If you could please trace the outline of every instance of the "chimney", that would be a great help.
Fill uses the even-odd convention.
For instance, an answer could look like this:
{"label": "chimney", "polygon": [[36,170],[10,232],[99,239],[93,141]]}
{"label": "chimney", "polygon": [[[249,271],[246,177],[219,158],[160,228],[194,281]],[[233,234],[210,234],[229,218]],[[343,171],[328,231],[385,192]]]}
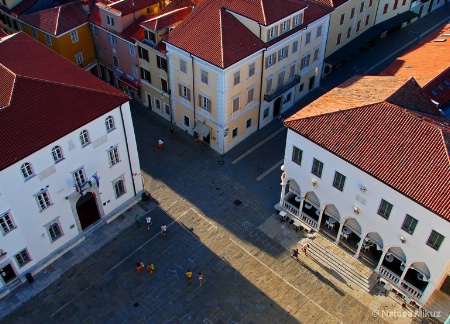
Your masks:
{"label": "chimney", "polygon": [[83,11],[84,12],[88,14],[90,13],[89,2],[89,0],[81,0],[82,7]]}

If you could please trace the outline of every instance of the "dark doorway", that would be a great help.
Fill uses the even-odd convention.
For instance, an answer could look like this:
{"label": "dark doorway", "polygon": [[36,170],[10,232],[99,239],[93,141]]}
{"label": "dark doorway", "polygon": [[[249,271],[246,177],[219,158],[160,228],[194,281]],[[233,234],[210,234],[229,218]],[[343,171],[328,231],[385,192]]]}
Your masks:
{"label": "dark doorway", "polygon": [[100,78],[105,81],[107,80],[106,74],[106,70],[104,66],[103,65],[99,65],[100,69],[99,71],[100,73]]}
{"label": "dark doorway", "polygon": [[94,223],[100,218],[96,204],[95,197],[91,192],[86,192],[77,202],[76,207],[81,226],[83,230],[85,229]]}
{"label": "dark doorway", "polygon": [[209,145],[210,145],[210,134],[209,132],[207,136],[203,136],[203,142]]}
{"label": "dark doorway", "polygon": [[309,85],[309,90],[312,90],[314,88],[315,80],[315,76],[314,76],[310,78]]}
{"label": "dark doorway", "polygon": [[97,66],[96,66],[89,70],[90,73],[95,76],[98,77],[98,73]]}
{"label": "dark doorway", "polygon": [[152,109],[152,98],[150,94],[147,94],[148,107],[151,109]]}
{"label": "dark doorway", "polygon": [[108,69],[106,69],[108,76],[108,80],[109,84],[113,85],[114,86],[115,86],[114,79],[114,75],[112,71]]}
{"label": "dark doorway", "polygon": [[11,281],[17,277],[11,264],[9,264],[0,269],[0,273],[4,282],[6,284]]}
{"label": "dark doorway", "polygon": [[447,277],[444,282],[443,285],[442,285],[440,290],[446,294],[450,296],[450,276],[447,276]]}
{"label": "dark doorway", "polygon": [[282,98],[280,97],[279,97],[275,100],[274,104],[274,108],[273,117],[277,117],[275,116],[279,115],[281,107],[281,102]]}

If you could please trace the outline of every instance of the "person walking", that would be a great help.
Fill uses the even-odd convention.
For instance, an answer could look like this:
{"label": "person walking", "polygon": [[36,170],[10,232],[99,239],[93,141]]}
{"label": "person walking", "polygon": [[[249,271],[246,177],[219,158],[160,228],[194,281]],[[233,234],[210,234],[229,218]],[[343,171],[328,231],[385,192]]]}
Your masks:
{"label": "person walking", "polygon": [[170,130],[171,138],[175,138],[175,131],[174,127],[171,127]]}
{"label": "person walking", "polygon": [[143,264],[142,262],[138,262],[136,265],[136,267],[138,275],[140,275],[141,271],[143,268]]}
{"label": "person walking", "polygon": [[158,149],[163,149],[163,145],[164,143],[162,139],[159,139],[157,145]]}
{"label": "person walking", "polygon": [[161,227],[161,233],[165,238],[167,230],[167,227],[164,223]]}
{"label": "person walking", "polygon": [[199,285],[202,286],[204,277],[203,277],[202,273],[199,273],[198,275]]}
{"label": "person walking", "polygon": [[146,217],[147,228],[150,229],[150,227],[152,224],[152,220],[150,216],[148,214]]}
{"label": "person walking", "polygon": [[140,218],[139,214],[136,214],[135,218],[138,228],[140,228]]}
{"label": "person walking", "polygon": [[185,275],[186,275],[186,277],[189,285],[191,282],[192,276],[193,274],[191,270],[189,269],[188,269]]}
{"label": "person walking", "polygon": [[298,248],[294,248],[292,251],[291,257],[296,258],[294,259],[298,260],[299,251]]}
{"label": "person walking", "polygon": [[306,243],[302,246],[302,250],[305,254],[306,256],[307,254],[307,249],[309,248],[309,244],[307,243]]}
{"label": "person walking", "polygon": [[150,262],[147,266],[147,270],[150,275],[152,275],[154,270],[154,265],[151,263]]}

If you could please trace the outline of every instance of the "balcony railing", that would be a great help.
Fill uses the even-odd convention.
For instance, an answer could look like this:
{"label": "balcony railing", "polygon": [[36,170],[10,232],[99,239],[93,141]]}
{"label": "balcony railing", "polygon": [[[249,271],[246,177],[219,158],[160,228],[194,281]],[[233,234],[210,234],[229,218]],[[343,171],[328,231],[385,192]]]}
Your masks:
{"label": "balcony railing", "polygon": [[384,278],[393,283],[397,285],[399,283],[400,277],[398,276],[394,273],[382,266],[380,266],[379,271],[379,272]]}
{"label": "balcony railing", "polygon": [[276,89],[273,93],[264,95],[264,100],[268,102],[270,102],[293,87],[299,83],[300,83],[300,77],[299,75],[295,75],[293,79],[284,85]]}
{"label": "balcony railing", "polygon": [[310,227],[311,227],[317,230],[318,226],[318,222],[317,222],[311,218],[307,215],[303,213],[301,213],[300,218],[300,220]]}
{"label": "balcony railing", "polygon": [[414,298],[419,299],[422,297],[423,291],[422,291],[416,287],[409,283],[405,281],[402,281],[401,286],[404,291],[409,295]]}
{"label": "balcony railing", "polygon": [[283,201],[282,207],[286,210],[293,215],[298,217],[299,215],[299,209],[294,206],[288,202],[287,201]]}

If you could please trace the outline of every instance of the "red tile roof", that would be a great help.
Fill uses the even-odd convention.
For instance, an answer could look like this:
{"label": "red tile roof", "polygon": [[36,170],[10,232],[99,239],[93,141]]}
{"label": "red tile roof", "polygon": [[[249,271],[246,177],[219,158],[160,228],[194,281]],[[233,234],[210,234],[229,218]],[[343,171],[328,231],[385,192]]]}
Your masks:
{"label": "red tile roof", "polygon": [[[227,67],[273,43],[265,44],[237,20],[228,10],[244,16],[265,25],[269,25],[281,19],[302,9],[306,8],[304,19],[306,24],[326,15],[333,10],[329,7],[304,0],[286,1],[264,0],[210,0],[204,2],[199,6],[173,31],[168,36],[165,41],[221,68]],[[281,40],[282,36],[274,42]]]}
{"label": "red tile roof", "polygon": [[[325,99],[320,98],[284,121],[285,125],[290,129],[336,155],[413,200],[440,216],[450,221],[450,165],[449,161],[450,145],[450,123],[448,119],[399,106],[388,101],[409,103],[403,96],[410,95],[414,88],[418,89],[411,80],[402,87],[392,89],[389,99],[371,103],[389,92],[383,90],[393,86],[398,81],[378,77],[378,83],[372,76],[368,80],[362,81],[362,85],[352,89],[351,83],[346,83],[324,95]],[[368,93],[368,104],[357,106],[358,101],[364,102],[365,90],[370,82],[375,89]],[[422,94],[418,93],[413,101],[415,107],[420,104]],[[350,105],[345,107],[346,98],[350,98]],[[317,107],[322,109],[318,112],[314,112]],[[418,108],[426,110],[426,105]],[[363,99],[355,99],[356,95]],[[376,91],[381,92],[377,97]],[[353,83],[359,83],[353,79]]]}
{"label": "red tile roof", "polygon": [[162,12],[155,17],[148,20],[142,24],[142,26],[151,30],[156,31],[172,26],[184,20],[192,11],[191,6],[183,8],[178,9],[168,12]]}
{"label": "red tile roof", "polygon": [[449,104],[450,102],[450,67],[428,83],[424,88],[424,90],[433,101],[439,103],[436,105],[440,108]]}
{"label": "red tile roof", "polygon": [[78,67],[22,32],[0,39],[0,52],[13,54],[0,56],[0,136],[3,140],[0,158],[0,171],[38,150],[110,111],[129,100],[128,96]]}
{"label": "red tile roof", "polygon": [[112,2],[107,6],[121,12],[123,16],[143,9],[147,7],[149,7],[160,2],[157,0],[117,0],[119,1]]}
{"label": "red tile roof", "polygon": [[82,25],[88,21],[88,14],[83,11],[81,3],[82,2],[76,1],[33,13],[19,16],[19,19],[25,23],[42,30],[53,35],[59,35]]}
{"label": "red tile roof", "polygon": [[351,1],[349,0],[310,0],[312,1],[335,8],[336,8],[347,2]]}

